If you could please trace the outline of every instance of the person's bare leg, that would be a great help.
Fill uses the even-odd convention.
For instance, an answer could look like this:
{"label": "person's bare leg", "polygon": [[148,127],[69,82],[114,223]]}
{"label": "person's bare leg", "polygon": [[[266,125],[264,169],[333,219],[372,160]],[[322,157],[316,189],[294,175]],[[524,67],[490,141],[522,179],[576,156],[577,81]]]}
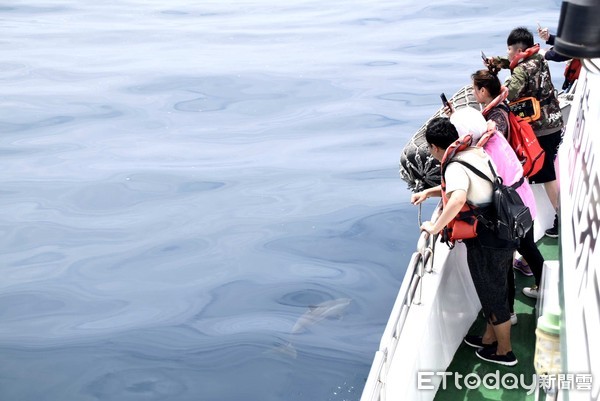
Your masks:
{"label": "person's bare leg", "polygon": [[511,339],[510,341],[511,323],[509,318],[506,322],[493,326],[493,328],[498,344],[496,352],[496,355],[505,355],[512,350]]}
{"label": "person's bare leg", "polygon": [[559,210],[558,209],[558,205],[559,189],[558,182],[555,180],[547,182],[543,184],[548,197],[555,211]]}
{"label": "person's bare leg", "polygon": [[[505,322],[497,325],[493,325],[492,323],[488,322],[486,325],[486,329],[482,337],[482,344],[490,344],[498,340],[496,355],[506,355],[510,351],[512,351],[512,347],[510,339],[511,325],[510,319]],[[491,321],[494,322],[496,321],[495,315],[491,315]]]}
{"label": "person's bare leg", "polygon": [[485,344],[491,344],[497,340],[496,334],[493,327],[494,327],[491,323],[487,323],[485,332],[484,333],[482,337],[482,343]]}

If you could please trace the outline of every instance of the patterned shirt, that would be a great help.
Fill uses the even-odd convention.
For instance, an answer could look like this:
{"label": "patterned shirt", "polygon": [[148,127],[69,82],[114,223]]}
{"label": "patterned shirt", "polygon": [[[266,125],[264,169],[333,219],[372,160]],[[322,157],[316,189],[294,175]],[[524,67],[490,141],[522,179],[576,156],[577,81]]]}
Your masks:
{"label": "patterned shirt", "polygon": [[[562,113],[560,107],[551,78],[550,71],[546,60],[538,52],[521,62],[512,70],[511,75],[507,80],[505,84],[509,91],[508,100],[513,101],[523,98],[530,97],[535,97],[540,101],[541,111],[541,117],[537,120],[530,123],[537,137],[554,133],[562,129],[563,125]],[[500,57],[497,59],[503,68],[508,68],[509,64],[508,59]]]}
{"label": "patterned shirt", "polygon": [[502,133],[505,138],[508,138],[508,117],[507,112],[500,107],[496,106],[489,111],[486,116],[486,119],[494,121],[496,124],[496,129],[501,133]]}

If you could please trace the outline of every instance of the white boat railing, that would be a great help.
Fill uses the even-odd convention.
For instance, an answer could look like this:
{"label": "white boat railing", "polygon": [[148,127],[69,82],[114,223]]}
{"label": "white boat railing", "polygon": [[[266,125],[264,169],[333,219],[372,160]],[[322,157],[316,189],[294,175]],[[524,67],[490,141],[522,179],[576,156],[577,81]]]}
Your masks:
{"label": "white boat railing", "polygon": [[[389,365],[392,360],[409,311],[412,305],[417,305],[421,304],[422,286],[422,279],[426,273],[429,274],[433,271],[434,250],[437,237],[423,231],[419,237],[416,250],[411,257],[401,286],[380,343],[379,349],[376,353],[360,401],[385,401],[384,389]],[[441,201],[432,215],[432,220],[435,221],[441,211]],[[421,210],[419,206],[419,227],[421,223]]]}

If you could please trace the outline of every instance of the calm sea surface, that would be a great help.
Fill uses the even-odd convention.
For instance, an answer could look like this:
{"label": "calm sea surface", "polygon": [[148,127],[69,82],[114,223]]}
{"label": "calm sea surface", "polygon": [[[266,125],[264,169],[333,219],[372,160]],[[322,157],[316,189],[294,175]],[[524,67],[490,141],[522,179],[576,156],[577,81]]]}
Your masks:
{"label": "calm sea surface", "polygon": [[506,33],[516,25],[556,27],[560,3],[546,0],[497,2],[389,0],[361,1],[152,1],[144,0],[102,1],[12,0],[0,4],[0,278],[0,401],[179,400],[233,401],[358,400],[418,233],[416,210],[398,173],[399,153],[408,139],[439,106],[439,93],[453,94],[480,65],[479,51],[504,55]]}

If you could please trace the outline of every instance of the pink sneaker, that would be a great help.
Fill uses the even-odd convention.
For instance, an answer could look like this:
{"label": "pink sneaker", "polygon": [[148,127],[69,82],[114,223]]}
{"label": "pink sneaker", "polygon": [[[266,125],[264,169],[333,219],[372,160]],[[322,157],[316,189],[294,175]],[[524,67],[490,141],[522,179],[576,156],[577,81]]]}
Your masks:
{"label": "pink sneaker", "polygon": [[528,277],[533,276],[533,274],[529,266],[521,260],[519,259],[515,259],[513,263],[513,268]]}

